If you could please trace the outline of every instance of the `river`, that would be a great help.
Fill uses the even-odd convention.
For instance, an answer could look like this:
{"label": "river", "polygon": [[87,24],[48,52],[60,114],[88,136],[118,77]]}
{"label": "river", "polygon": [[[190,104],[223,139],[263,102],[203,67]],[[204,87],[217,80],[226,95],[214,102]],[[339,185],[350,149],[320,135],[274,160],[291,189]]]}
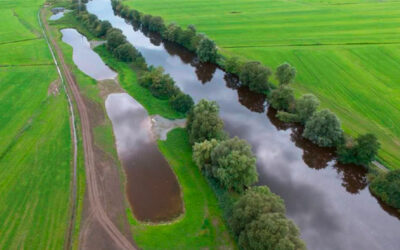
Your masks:
{"label": "river", "polygon": [[127,38],[143,55],[149,65],[162,66],[174,79],[181,90],[191,95],[196,102],[203,98],[216,101],[220,107],[220,114],[225,123],[225,128],[230,134],[247,140],[252,146],[257,158],[257,166],[260,177],[259,184],[267,185],[284,199],[287,209],[287,215],[300,227],[302,237],[306,242],[309,249],[399,249],[400,221],[397,212],[381,204],[369,191],[365,170],[359,167],[350,165],[341,165],[336,162],[332,151],[316,147],[301,137],[301,129],[284,124],[275,119],[273,110],[269,108],[263,96],[251,92],[246,88],[238,87],[238,80],[213,65],[199,63],[193,55],[180,47],[163,41],[156,36],[146,35],[118,16],[112,10],[110,0],[92,0],[87,5],[88,11],[98,16],[99,20],[108,20],[113,27],[121,29]]}

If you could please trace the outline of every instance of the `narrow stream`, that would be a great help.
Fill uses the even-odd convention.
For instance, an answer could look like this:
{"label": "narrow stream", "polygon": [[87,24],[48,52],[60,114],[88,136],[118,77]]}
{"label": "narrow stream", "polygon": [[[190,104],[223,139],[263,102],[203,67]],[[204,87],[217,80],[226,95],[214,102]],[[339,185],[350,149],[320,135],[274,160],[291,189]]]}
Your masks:
{"label": "narrow stream", "polygon": [[129,95],[125,93],[111,94],[107,97],[105,104],[107,113],[113,124],[113,129],[116,139],[118,155],[125,170],[127,178],[127,194],[136,218],[142,221],[158,222],[170,220],[180,215],[183,210],[180,187],[175,176],[164,157],[160,152],[151,133],[151,121],[145,109],[135,100]]}
{"label": "narrow stream", "polygon": [[[121,29],[129,41],[143,54],[148,64],[163,67],[175,80],[182,91],[191,95],[196,102],[203,98],[217,101],[221,109],[220,113],[225,123],[226,130],[231,134],[247,140],[253,147],[253,151],[257,156],[260,179],[259,184],[267,185],[284,199],[287,209],[287,215],[294,220],[301,230],[302,236],[310,249],[400,249],[400,220],[397,212],[383,205],[370,193],[365,172],[362,168],[350,165],[341,165],[336,162],[332,151],[316,147],[301,137],[301,128],[291,127],[275,119],[275,112],[268,108],[262,95],[250,92],[247,88],[239,87],[237,79],[225,73],[214,65],[199,63],[193,55],[180,47],[144,33],[114,14],[109,0],[93,0],[87,4],[88,11],[96,15],[102,20],[108,20],[113,27]],[[143,156],[148,153],[143,150]]]}

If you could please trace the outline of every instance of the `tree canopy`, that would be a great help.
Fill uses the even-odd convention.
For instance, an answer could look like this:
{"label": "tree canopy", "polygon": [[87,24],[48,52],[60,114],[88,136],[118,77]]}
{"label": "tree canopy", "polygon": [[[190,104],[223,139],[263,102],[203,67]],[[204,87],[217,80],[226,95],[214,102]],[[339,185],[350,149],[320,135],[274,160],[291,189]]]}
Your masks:
{"label": "tree canopy", "polygon": [[332,147],[338,145],[342,141],[343,137],[343,132],[339,121],[335,114],[328,110],[325,109],[315,113],[306,123],[304,131],[303,136],[311,141],[316,144],[323,147]]}
{"label": "tree canopy", "polygon": [[201,62],[216,62],[217,56],[217,49],[215,44],[214,41],[213,41],[206,37],[204,37],[200,42],[197,49],[197,53],[198,57]]}
{"label": "tree canopy", "polygon": [[293,110],[294,102],[295,101],[293,89],[290,88],[286,86],[280,86],[280,87],[272,91],[269,98],[269,102],[272,107],[277,110],[282,110],[286,111]]}
{"label": "tree canopy", "polygon": [[249,87],[252,91],[263,93],[271,91],[270,90],[270,86],[268,81],[269,77],[271,74],[271,70],[268,68],[262,65],[258,62],[248,62],[243,64],[240,70],[240,73],[239,77],[242,84]]}
{"label": "tree canopy", "polygon": [[276,77],[281,85],[285,85],[290,83],[293,82],[294,79],[296,75],[296,70],[294,67],[287,63],[284,63],[277,67],[277,69],[275,73]]}
{"label": "tree canopy", "polygon": [[368,133],[355,138],[357,139],[354,142],[351,140],[344,144],[339,147],[338,150],[339,161],[343,163],[350,163],[367,166],[370,162],[374,160],[378,152],[380,145],[375,135]]}
{"label": "tree canopy", "polygon": [[396,207],[394,208],[400,209],[400,170],[393,170],[386,173],[381,173],[375,178],[373,180],[370,185],[370,188],[373,193],[379,197],[385,202],[391,206]]}
{"label": "tree canopy", "polygon": [[173,108],[179,112],[183,113],[187,113],[194,105],[194,102],[191,96],[183,93],[181,92],[179,92],[173,96],[172,97],[170,100],[170,103]]}

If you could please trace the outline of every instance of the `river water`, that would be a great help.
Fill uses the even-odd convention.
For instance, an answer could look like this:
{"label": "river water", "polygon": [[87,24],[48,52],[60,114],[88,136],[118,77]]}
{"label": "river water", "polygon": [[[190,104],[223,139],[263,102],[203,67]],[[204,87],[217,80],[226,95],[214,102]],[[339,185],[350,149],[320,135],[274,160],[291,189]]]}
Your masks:
{"label": "river water", "polygon": [[225,123],[226,130],[231,134],[247,140],[252,146],[257,158],[257,165],[260,178],[259,184],[267,185],[285,200],[288,215],[300,227],[302,237],[306,242],[309,249],[400,249],[400,222],[398,213],[380,203],[369,191],[365,170],[359,167],[350,165],[341,165],[336,162],[332,151],[316,147],[301,137],[301,128],[289,126],[275,119],[275,112],[266,104],[262,95],[250,92],[247,88],[239,87],[237,79],[227,74],[212,64],[199,63],[193,55],[180,47],[164,41],[153,35],[145,34],[115,14],[112,10],[110,0],[92,0],[87,5],[88,11],[96,15],[102,20],[108,20],[113,27],[121,29],[128,39],[144,56],[148,64],[163,67],[174,79],[182,91],[192,96],[196,102],[203,98],[217,101],[220,107],[220,113]]}

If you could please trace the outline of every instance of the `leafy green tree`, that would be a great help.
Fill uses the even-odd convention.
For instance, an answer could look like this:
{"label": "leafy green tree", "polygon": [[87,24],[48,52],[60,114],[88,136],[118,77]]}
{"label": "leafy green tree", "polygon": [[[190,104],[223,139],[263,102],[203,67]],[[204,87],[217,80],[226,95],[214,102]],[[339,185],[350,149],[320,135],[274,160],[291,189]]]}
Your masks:
{"label": "leafy green tree", "polygon": [[212,174],[211,153],[214,149],[219,143],[220,142],[215,139],[210,139],[212,140],[203,140],[205,141],[199,143],[195,143],[193,147],[193,160],[200,169],[200,170],[204,170],[207,175],[212,176]]}
{"label": "leafy green tree", "polygon": [[219,139],[223,136],[223,122],[219,116],[219,107],[215,101],[208,101],[203,99],[197,104],[194,107],[188,114],[187,121],[187,128],[189,135],[190,142],[193,144],[197,142],[203,142],[204,140]]}
{"label": "leafy green tree", "polygon": [[279,249],[286,250],[299,250],[306,249],[304,242],[299,237],[299,231],[293,222],[287,219],[283,213],[267,213],[261,215],[258,219],[253,221],[247,225],[245,229],[240,233],[238,243],[242,249],[255,250],[275,250]]}
{"label": "leafy green tree", "polygon": [[182,113],[186,113],[194,106],[194,102],[191,96],[183,93],[180,90],[179,93],[178,93],[171,98],[170,101],[171,106],[177,111]]}
{"label": "leafy green tree", "polygon": [[277,110],[282,110],[286,111],[293,110],[294,102],[295,101],[293,89],[290,88],[286,86],[280,86],[280,87],[272,91],[271,90],[271,94],[269,98],[269,102],[272,107]]}
{"label": "leafy green tree", "polygon": [[234,56],[235,57],[230,57],[226,59],[225,64],[225,70],[230,73],[232,73],[238,75],[240,74],[240,70],[242,65],[238,57]]}
{"label": "leafy green tree", "polygon": [[212,167],[212,174],[225,188],[234,190],[238,192],[242,192],[247,187],[255,183],[258,179],[258,175],[256,169],[256,159],[253,153],[252,153],[250,145],[244,140],[234,137],[234,138],[223,141],[218,144],[211,153]]}
{"label": "leafy green tree", "polygon": [[196,47],[194,39],[196,35],[196,30],[194,26],[193,25],[189,25],[187,29],[183,31],[181,31],[181,33],[179,37],[179,43],[184,47],[191,51],[195,51],[196,49]]}
{"label": "leafy green tree", "polygon": [[159,16],[152,16],[149,21],[148,28],[149,30],[154,32],[163,33],[166,29],[163,19]]}
{"label": "leafy green tree", "polygon": [[179,89],[176,88],[173,80],[168,74],[164,74],[164,70],[160,67],[156,68],[152,68],[147,72],[146,72],[139,77],[139,84],[144,87],[149,89],[152,94],[156,97],[160,99],[166,99],[170,98],[178,93]]}
{"label": "leafy green tree", "polygon": [[216,62],[217,56],[217,49],[215,44],[214,41],[213,41],[206,37],[204,37],[200,42],[197,49],[197,53],[198,57],[201,62]]}
{"label": "leafy green tree", "polygon": [[259,186],[257,187],[253,187],[247,190],[243,196],[234,204],[233,211],[230,222],[232,228],[234,233],[238,235],[245,229],[246,225],[250,224],[252,221],[257,219],[261,214],[270,213],[285,213],[285,207],[282,199],[277,195],[271,192],[267,186]]}
{"label": "leafy green tree", "polygon": [[101,20],[100,25],[97,26],[96,31],[96,36],[101,37],[106,35],[108,30],[112,28],[111,24],[109,23],[111,22],[106,21],[102,21]]}
{"label": "leafy green tree", "polygon": [[180,40],[180,36],[182,35],[182,29],[174,23],[170,23],[167,28],[164,32],[163,34],[164,38],[170,41],[177,42]]}
{"label": "leafy green tree", "polygon": [[391,206],[395,208],[400,209],[400,170],[393,170],[388,172],[379,174],[378,176],[373,179],[370,185],[370,188],[372,192],[386,203]]}
{"label": "leafy green tree", "polygon": [[268,81],[269,77],[271,74],[271,70],[268,68],[262,65],[258,62],[248,62],[244,64],[243,64],[241,68],[239,78],[243,85],[247,86],[251,89],[250,90],[262,93],[269,92],[270,90],[270,86]]}
{"label": "leafy green tree", "polygon": [[125,43],[126,42],[126,38],[119,29],[118,29],[113,28],[109,29],[106,36],[107,42],[107,48],[111,51],[112,51],[120,45]]}
{"label": "leafy green tree", "polygon": [[296,75],[296,70],[294,67],[287,63],[284,63],[279,66],[278,66],[275,75],[276,73],[276,77],[281,85],[285,85],[290,83],[293,82],[294,79]]}
{"label": "leafy green tree", "polygon": [[132,62],[139,54],[139,53],[131,44],[126,42],[126,43],[119,45],[114,51],[114,55],[119,59],[126,62]]}
{"label": "leafy green tree", "polygon": [[332,147],[338,145],[342,141],[343,137],[343,132],[339,121],[335,114],[328,110],[325,109],[315,113],[306,123],[304,131],[303,136],[311,141],[316,144],[323,147]]}
{"label": "leafy green tree", "polygon": [[145,15],[142,16],[141,24],[142,22],[142,27],[146,29],[148,29],[149,28],[152,17],[151,15],[147,14]]}
{"label": "leafy green tree", "polygon": [[375,135],[368,133],[367,134],[361,135],[356,139],[354,143],[351,140],[344,144],[339,147],[338,150],[339,161],[346,164],[351,163],[358,165],[362,165],[366,166],[375,159],[376,156],[380,147],[380,145]]}
{"label": "leafy green tree", "polygon": [[298,116],[298,120],[303,124],[305,124],[308,119],[315,113],[319,105],[319,101],[317,97],[316,97],[312,94],[304,94],[300,99],[296,101],[295,108],[296,112],[295,112]]}

